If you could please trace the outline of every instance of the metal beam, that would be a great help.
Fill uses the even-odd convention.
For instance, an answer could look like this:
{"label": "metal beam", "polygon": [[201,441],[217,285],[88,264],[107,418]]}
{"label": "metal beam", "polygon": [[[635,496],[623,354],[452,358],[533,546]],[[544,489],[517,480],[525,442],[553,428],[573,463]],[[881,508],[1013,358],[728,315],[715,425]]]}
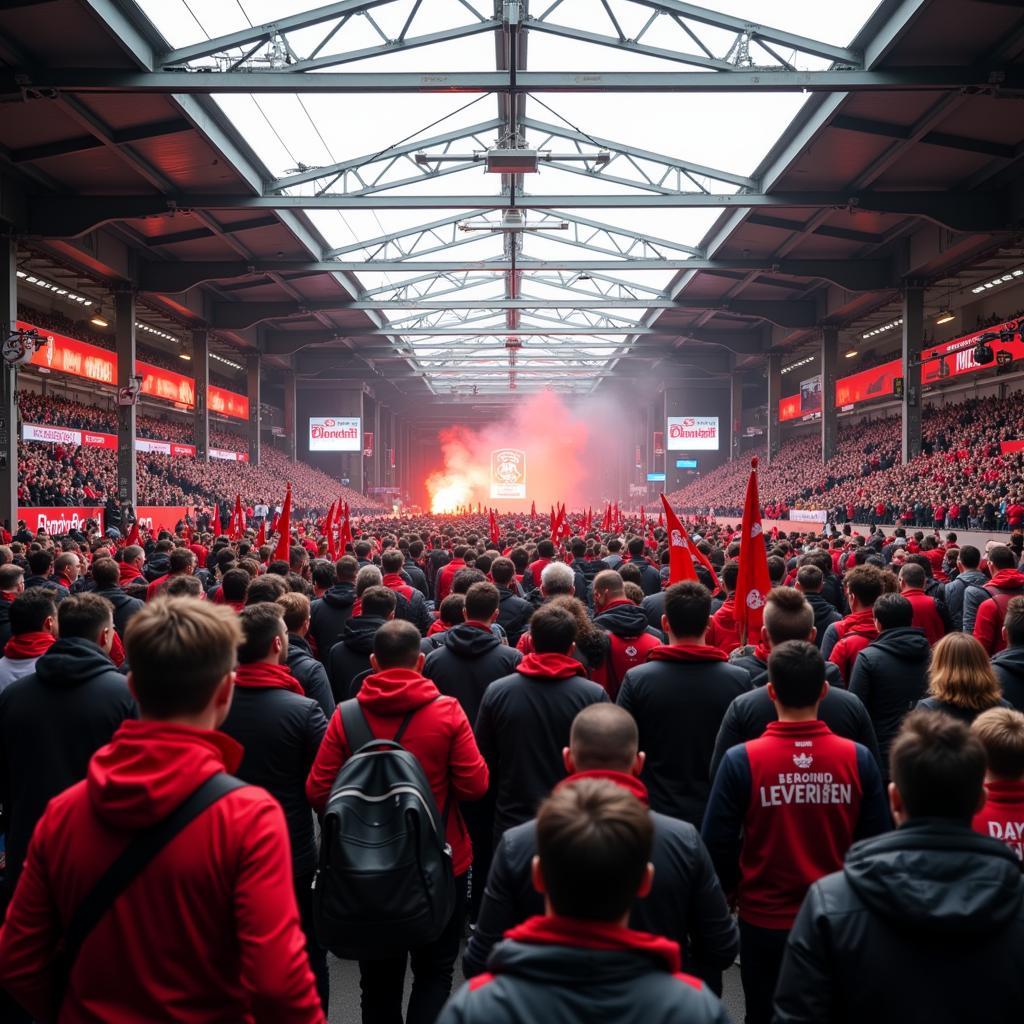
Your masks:
{"label": "metal beam", "polygon": [[[920,138],[920,143],[1007,159],[1011,159],[1019,152],[1016,146],[957,134],[937,131],[929,131]],[[903,125],[865,118],[839,114],[831,123],[831,127],[864,134],[904,140],[912,138],[914,131],[914,125]]]}
{"label": "metal beam", "polygon": [[1014,96],[1024,87],[1024,68],[1011,65],[989,67],[982,65],[822,71],[752,70],[677,72],[518,72],[514,77],[504,72],[327,72],[311,74],[286,70],[193,72],[182,70],[143,72],[111,68],[9,68],[0,73],[0,92],[25,98],[56,92],[95,93],[243,94],[283,94],[530,93],[603,93],[804,92],[947,91],[969,89]]}
{"label": "metal beam", "polygon": [[[14,149],[9,152],[8,157],[13,163],[22,163],[75,154],[103,147],[106,143],[94,135],[90,134]],[[110,138],[113,143],[120,145],[159,138],[192,130],[192,125],[184,119],[176,118],[166,121],[111,131]]]}

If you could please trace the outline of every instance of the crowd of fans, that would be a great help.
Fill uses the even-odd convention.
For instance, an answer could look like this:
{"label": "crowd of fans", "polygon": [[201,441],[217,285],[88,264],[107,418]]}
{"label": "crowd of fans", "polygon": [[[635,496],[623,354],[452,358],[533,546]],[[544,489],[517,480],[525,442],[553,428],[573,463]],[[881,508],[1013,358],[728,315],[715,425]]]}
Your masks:
{"label": "crowd of fans", "polygon": [[[728,1024],[722,976],[737,960],[747,1023],[1016,1021],[1024,991],[1024,535],[979,549],[933,531],[772,531],[751,551],[725,523],[689,520],[699,579],[671,580],[668,533],[629,517],[617,531],[587,530],[583,514],[569,513],[569,537],[556,547],[542,520],[523,516],[361,517],[340,549],[315,520],[298,516],[265,544],[252,528],[216,539],[203,524],[123,542],[89,528],[56,538],[21,530],[0,545],[0,797],[7,857],[0,936],[0,1016],[4,1021],[51,1020],[57,990],[67,1019],[158,1020],[175,1007],[202,1006],[205,1016],[325,1024],[332,994],[329,954],[358,961],[363,1024],[612,1020],[626,1024]],[[136,860],[138,874],[68,950],[67,922],[112,863]],[[737,558],[756,557],[771,586],[753,603]],[[460,951],[466,984],[449,998]],[[402,1008],[409,959],[413,977],[407,1017]]]}
{"label": "crowd of fans", "polygon": [[[1000,443],[1024,438],[1024,393],[1017,391],[999,403],[989,398],[976,398],[924,410],[922,454],[906,465],[901,464],[900,420],[897,416],[865,421],[841,429],[836,455],[825,464],[820,460],[820,438],[815,432],[785,443],[767,466],[763,449],[759,477],[759,494],[767,516],[784,519],[791,509],[823,509],[838,521],[1009,530],[1021,523],[1012,510],[1024,497],[1021,484],[1024,461],[1020,452],[1002,453]],[[674,503],[690,513],[736,515],[741,513],[749,463],[737,459],[710,472],[670,495]]]}

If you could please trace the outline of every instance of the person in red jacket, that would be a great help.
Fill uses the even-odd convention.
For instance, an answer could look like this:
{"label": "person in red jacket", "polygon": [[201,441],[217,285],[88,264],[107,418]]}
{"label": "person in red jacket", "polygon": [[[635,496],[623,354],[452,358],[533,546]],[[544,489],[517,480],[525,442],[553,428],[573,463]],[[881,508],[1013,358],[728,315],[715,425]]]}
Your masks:
{"label": "person in red jacket", "polygon": [[[287,826],[279,803],[262,788],[245,786],[232,790],[204,810],[158,852],[87,933],[70,970],[58,1017],[62,1024],[170,1020],[192,1024],[220,1022],[324,1024],[293,892]],[[127,681],[140,707],[141,720],[127,720],[90,761],[87,778],[51,800],[33,835],[21,877],[0,935],[0,983],[36,1020],[56,1020],[60,949],[69,920],[107,870],[139,833],[163,821],[211,776],[236,770],[244,754],[240,745],[217,730],[231,706],[239,627],[233,611],[187,598],[157,600],[135,615],[126,641],[132,669]]]}
{"label": "person in red jacket", "polygon": [[[408,622],[393,619],[375,632],[371,659],[372,674],[365,678],[356,698],[374,737],[391,739],[407,720],[401,744],[420,760],[439,810],[446,814],[446,837],[451,848],[456,884],[456,905],[448,925],[436,941],[410,951],[413,976],[412,992],[406,1019],[411,1022],[434,1022],[450,992],[455,961],[459,951],[466,905],[468,872],[472,862],[472,845],[457,802],[480,800],[488,790],[489,774],[464,711],[455,697],[442,696],[433,682],[420,674],[424,663],[419,632]],[[360,962],[363,1020],[368,1022],[402,1020],[403,987],[407,956]],[[323,812],[338,772],[353,753],[347,743],[340,707],[333,716],[306,783],[306,796],[316,812]]]}
{"label": "person in red jacket", "polygon": [[873,605],[883,591],[884,579],[882,571],[873,566],[862,565],[853,567],[844,577],[844,587],[852,612],[839,622],[828,626],[821,650],[822,655],[838,666],[844,682],[848,686],[857,654],[879,636],[873,615]]}
{"label": "person in red jacket", "polygon": [[824,661],[813,643],[789,640],[772,649],[768,662],[768,691],[779,717],[768,725],[762,737],[729,749],[716,774],[701,832],[725,892],[736,892],[741,942],[741,973],[748,1024],[768,1024],[772,1015],[772,999],[789,932],[808,888],[818,879],[841,868],[845,854],[854,841],[889,830],[891,823],[879,769],[868,748],[835,734],[817,717],[818,707],[827,690]]}
{"label": "person in red jacket", "polygon": [[174,547],[170,553],[169,558],[169,572],[165,575],[154,580],[147,586],[146,595],[146,600],[151,601],[157,596],[168,581],[176,575],[193,575],[196,563],[196,556],[187,547]]}
{"label": "person in red jacket", "polygon": [[527,593],[541,586],[541,578],[544,568],[554,560],[555,552],[555,545],[551,540],[545,539],[538,542],[537,551],[538,558],[528,565],[523,575],[522,584],[523,588]]}
{"label": "person in red jacket", "polygon": [[[983,587],[989,597],[980,601],[975,615],[973,633],[991,657],[1005,649],[1006,641],[1002,634],[1002,628],[1007,606],[1013,598],[1024,593],[1024,574],[1015,568],[1016,559],[1011,549],[1003,545],[996,545],[989,552],[988,557],[994,571],[990,582]],[[965,595],[965,607],[968,602]]]}
{"label": "person in red jacket", "polygon": [[460,542],[453,548],[453,559],[438,570],[435,580],[435,606],[439,607],[444,598],[450,594],[456,573],[466,568],[465,556],[467,552],[466,544]]}
{"label": "person in red jacket", "polygon": [[1024,859],[1024,714],[1014,709],[998,707],[984,712],[976,718],[971,727],[972,732],[980,739],[986,754],[985,805],[975,814],[972,823],[974,831],[1004,842],[1019,858]]}
{"label": "person in red jacket", "polygon": [[735,589],[738,577],[739,561],[733,560],[726,563],[719,575],[720,582],[727,595],[724,602],[710,618],[705,641],[707,645],[718,648],[727,655],[740,645],[739,628],[735,616]]}
{"label": "person in red jacket", "polygon": [[944,604],[940,606],[934,598],[925,593],[924,589],[927,579],[924,567],[913,563],[908,563],[899,571],[900,594],[909,601],[913,610],[912,627],[922,629],[930,645],[934,646],[952,627]]}

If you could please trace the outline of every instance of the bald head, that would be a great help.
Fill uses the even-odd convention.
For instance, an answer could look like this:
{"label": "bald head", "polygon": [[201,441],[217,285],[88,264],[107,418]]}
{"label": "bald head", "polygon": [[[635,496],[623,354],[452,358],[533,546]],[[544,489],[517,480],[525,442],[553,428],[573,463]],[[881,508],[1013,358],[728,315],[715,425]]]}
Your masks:
{"label": "bald head", "polygon": [[570,736],[570,753],[576,771],[585,771],[603,769],[627,773],[632,771],[637,758],[639,742],[637,725],[632,716],[622,708],[613,703],[592,704],[579,712],[573,721]]}

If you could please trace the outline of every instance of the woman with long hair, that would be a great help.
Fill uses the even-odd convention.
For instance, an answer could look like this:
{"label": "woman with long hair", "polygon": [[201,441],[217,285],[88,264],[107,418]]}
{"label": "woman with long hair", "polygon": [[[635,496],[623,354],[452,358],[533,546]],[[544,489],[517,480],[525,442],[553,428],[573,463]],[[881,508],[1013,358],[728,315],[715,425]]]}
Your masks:
{"label": "woman with long hair", "polygon": [[550,604],[566,609],[577,622],[576,654],[586,670],[588,677],[603,664],[609,649],[608,635],[591,620],[583,603],[573,596],[558,596],[551,600]]}
{"label": "woman with long hair", "polygon": [[982,712],[997,706],[1011,706],[1003,699],[1000,685],[983,646],[973,635],[955,631],[941,639],[934,648],[929,673],[929,695],[918,703],[917,708],[944,712],[969,724]]}

